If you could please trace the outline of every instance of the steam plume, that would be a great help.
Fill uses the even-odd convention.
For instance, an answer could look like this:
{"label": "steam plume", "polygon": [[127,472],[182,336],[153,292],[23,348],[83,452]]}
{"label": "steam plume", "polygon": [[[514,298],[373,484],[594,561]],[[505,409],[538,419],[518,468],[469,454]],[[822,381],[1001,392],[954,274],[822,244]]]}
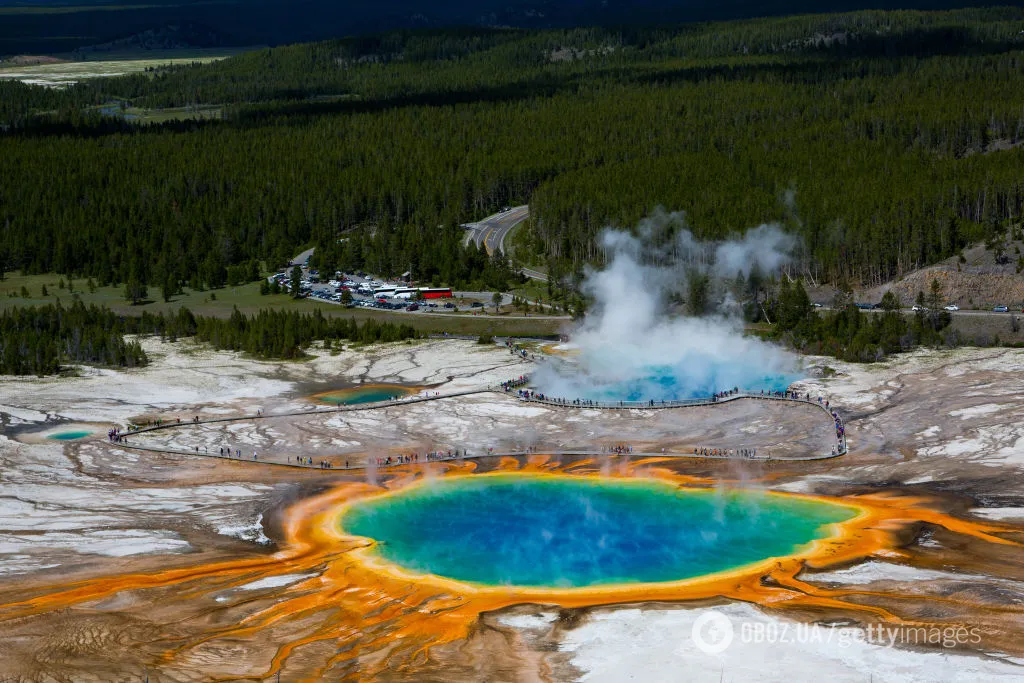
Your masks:
{"label": "steam plume", "polygon": [[[609,258],[603,270],[589,270],[581,287],[593,304],[571,339],[580,352],[573,363],[548,363],[533,376],[536,389],[551,396],[605,400],[665,400],[704,396],[735,387],[751,390],[785,388],[794,378],[798,365],[794,356],[776,346],[744,334],[732,290],[741,282],[778,271],[788,261],[797,241],[776,226],[763,225],[725,242],[700,241],[685,226],[683,214],[658,212],[640,223],[636,235],[620,230],[606,229],[600,241]],[[708,315],[682,315],[679,302],[706,296]],[[704,294],[693,291],[698,282]]]}

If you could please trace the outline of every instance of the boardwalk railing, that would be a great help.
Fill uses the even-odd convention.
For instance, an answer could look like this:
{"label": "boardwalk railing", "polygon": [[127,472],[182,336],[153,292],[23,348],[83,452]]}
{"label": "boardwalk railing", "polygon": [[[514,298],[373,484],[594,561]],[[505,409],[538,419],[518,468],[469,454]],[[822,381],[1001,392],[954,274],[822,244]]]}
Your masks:
{"label": "boardwalk railing", "polygon": [[[480,388],[451,392],[403,397],[381,402],[338,406],[321,406],[308,409],[267,414],[253,414],[180,422],[174,421],[137,428],[119,435],[125,440],[115,442],[119,446],[136,450],[195,456],[215,457],[239,461],[249,461],[245,458],[219,455],[196,450],[186,450],[155,446],[144,446],[130,443],[126,440],[150,432],[183,427],[251,420],[262,420],[280,417],[315,415],[373,410],[490,392],[494,392],[518,398],[523,401],[563,408],[620,410],[629,409],[661,409],[719,405],[742,399],[768,400],[815,406],[822,410],[841,426],[843,422],[818,400],[743,392],[715,398],[655,401],[585,402],[577,404],[571,401],[520,396],[513,389],[505,390],[501,384]],[[833,452],[815,456],[799,457],[764,456],[751,458],[734,455],[709,455],[684,453],[631,453],[635,457],[669,457],[715,459],[768,460],[820,460],[844,455],[847,451],[845,436]],[[500,456],[527,456],[537,451],[517,451],[487,452],[461,457],[469,459]],[[547,455],[578,455],[582,456],[611,455],[606,451],[586,450],[545,451]],[[286,463],[258,460],[260,464],[282,465],[310,469],[320,469],[318,464]],[[326,470],[367,469],[364,467],[333,467]],[[410,463],[392,463],[381,467],[393,467]]]}
{"label": "boardwalk railing", "polygon": [[[534,396],[521,396],[516,392],[516,396],[523,401],[564,408],[610,410],[623,410],[627,409],[648,410],[708,406],[714,406],[738,400],[758,400],[775,401],[812,406],[820,409],[836,422],[837,427],[843,427],[842,419],[820,400],[801,397],[747,392],[739,392],[718,397],[686,399],[662,401],[576,401],[554,398],[538,398]],[[831,453],[820,457],[827,458],[846,454],[848,449],[844,431],[842,438],[838,439],[837,448]],[[504,392],[513,395],[512,390]]]}
{"label": "boardwalk railing", "polygon": [[148,452],[197,457],[205,457],[264,465],[326,471],[336,471],[384,470],[407,466],[412,466],[500,457],[529,457],[533,455],[598,457],[661,458],[715,460],[739,460],[755,462],[783,461],[787,462],[816,461],[831,459],[844,454],[839,452],[799,457],[770,455],[754,457],[743,457],[736,455],[677,452],[644,452],[618,453],[601,450],[571,449],[567,450],[534,450],[485,451],[455,456],[400,462],[396,460],[389,463],[366,465],[333,465],[327,468],[320,467],[317,462],[309,463],[294,461],[283,462],[212,453],[205,450],[192,450],[123,443],[117,443],[117,447],[140,452]]}
{"label": "boardwalk railing", "polygon": [[612,409],[616,410],[625,409],[662,409],[684,407],[711,406],[741,399],[758,399],[789,402],[819,406],[827,412],[823,404],[819,404],[816,400],[809,400],[804,398],[779,396],[748,392],[741,392],[714,398],[701,398],[654,401],[576,401],[565,399],[516,396],[522,400],[560,407],[577,408]]}
{"label": "boardwalk railing", "polygon": [[138,427],[122,434],[122,437],[173,428],[248,420],[262,420],[271,418],[375,410],[389,407],[407,405],[455,397],[492,392],[499,389],[488,387],[427,395],[408,396],[377,402],[347,405],[329,406],[319,406],[298,410],[271,413],[249,414],[179,422],[171,421]]}

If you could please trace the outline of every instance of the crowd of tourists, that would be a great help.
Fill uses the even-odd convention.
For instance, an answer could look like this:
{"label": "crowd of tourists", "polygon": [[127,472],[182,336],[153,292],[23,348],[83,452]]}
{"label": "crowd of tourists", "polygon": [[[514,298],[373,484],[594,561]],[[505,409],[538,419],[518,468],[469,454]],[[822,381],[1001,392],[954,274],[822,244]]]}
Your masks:
{"label": "crowd of tourists", "polygon": [[421,462],[430,462],[450,460],[454,459],[467,457],[468,453],[466,449],[461,450],[456,449],[454,450],[425,452],[422,456],[417,452],[393,456],[381,457],[375,459],[376,467],[385,467],[393,465],[410,464],[415,464]]}
{"label": "crowd of tourists", "polygon": [[123,443],[127,444],[128,433],[138,431],[138,427],[134,425],[129,425],[123,433],[119,427],[113,427],[108,430],[108,440],[113,443]]}
{"label": "crowd of tourists", "polygon": [[809,391],[804,397],[798,392],[787,389],[788,390],[777,390],[773,391],[769,390],[768,391],[761,389],[761,395],[764,396],[794,400],[803,400],[810,401],[811,399]]}
{"label": "crowd of tourists", "polygon": [[[288,461],[289,463],[293,462],[293,457],[295,463],[301,465],[310,467],[314,466],[314,460],[312,457],[304,456],[289,456]],[[325,460],[320,460],[315,464],[321,469],[333,469],[334,465],[331,461]],[[348,461],[346,461],[346,469],[348,466]]]}
{"label": "crowd of tourists", "polygon": [[740,448],[736,449],[720,448],[696,447],[692,450],[694,455],[709,457],[740,457],[753,459],[758,457],[757,452],[757,448]]}
{"label": "crowd of tourists", "polygon": [[[601,402],[588,399],[567,399],[548,396],[542,393],[525,389],[517,391],[517,397],[527,400],[535,400],[569,406],[584,407],[614,407],[614,402]],[[712,394],[709,400],[715,402],[740,393],[738,387]],[[649,399],[646,402],[649,407],[671,405],[672,401]],[[618,400],[618,407],[630,407],[625,400]],[[506,391],[511,390],[506,387]]]}
{"label": "crowd of tourists", "polygon": [[[234,451],[229,447],[220,447],[219,454],[222,457],[243,459],[243,454],[241,449],[235,449]],[[258,460],[258,454],[254,450],[250,458],[255,461]]]}
{"label": "crowd of tourists", "polygon": [[589,407],[598,406],[597,402],[586,399],[576,399],[570,400],[562,398],[551,397],[539,392],[526,389],[517,390],[517,396],[522,399],[540,401],[562,405],[569,405],[581,407]]}
{"label": "crowd of tourists", "polygon": [[516,355],[524,359],[528,358],[528,352],[510,339],[505,341],[505,345],[509,350],[512,355]]}
{"label": "crowd of tourists", "polygon": [[[529,377],[522,375],[517,378],[501,382],[500,385],[505,392],[511,392],[512,390],[525,385],[529,382]],[[521,390],[518,395],[522,395]]]}
{"label": "crowd of tourists", "polygon": [[830,409],[830,413],[834,420],[836,432],[837,443],[833,448],[833,454],[845,451],[846,447],[845,438],[845,427],[841,418],[836,411]]}

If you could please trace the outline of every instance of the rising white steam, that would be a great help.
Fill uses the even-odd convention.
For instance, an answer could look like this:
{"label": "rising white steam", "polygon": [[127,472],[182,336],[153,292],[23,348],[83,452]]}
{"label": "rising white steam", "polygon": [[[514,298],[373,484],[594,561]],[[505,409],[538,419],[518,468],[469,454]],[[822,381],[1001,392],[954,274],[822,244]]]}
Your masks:
{"label": "rising white steam", "polygon": [[[746,335],[731,292],[737,289],[737,278],[762,277],[778,271],[789,259],[797,241],[776,226],[763,225],[725,242],[699,241],[685,226],[682,215],[658,212],[638,225],[637,234],[607,229],[600,240],[609,258],[606,269],[588,271],[581,289],[593,301],[586,316],[571,338],[578,351],[575,362],[545,364],[534,375],[534,387],[547,395],[571,399],[618,400],[665,400],[703,396],[735,387],[750,390],[785,388],[796,376],[798,365],[795,356],[776,346]],[[684,304],[695,277],[703,279],[708,302],[705,315],[686,315]]]}

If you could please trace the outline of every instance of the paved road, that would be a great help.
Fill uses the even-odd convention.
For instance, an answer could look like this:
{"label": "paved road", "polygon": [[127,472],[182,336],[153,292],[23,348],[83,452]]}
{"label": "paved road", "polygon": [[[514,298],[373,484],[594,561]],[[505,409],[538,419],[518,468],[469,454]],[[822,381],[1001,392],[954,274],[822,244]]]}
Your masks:
{"label": "paved road", "polygon": [[[504,243],[511,230],[529,217],[529,208],[527,204],[522,206],[513,207],[506,211],[490,216],[475,224],[468,224],[466,243],[473,241],[479,246],[484,246],[488,253],[493,253],[499,247],[504,253],[506,249]],[[547,274],[532,269],[523,268],[522,273],[528,278],[541,281],[547,281]],[[316,249],[311,248],[294,257],[289,265],[303,265]],[[506,304],[511,302],[511,297],[507,298]],[[486,297],[481,297],[489,301],[489,292]]]}
{"label": "paved road", "polygon": [[469,230],[467,242],[472,241],[479,247],[484,246],[489,254],[499,249],[505,251],[504,241],[511,230],[529,217],[529,209],[528,205],[514,207],[488,217],[474,224],[468,224]]}
{"label": "paved road", "polygon": [[[484,246],[489,254],[500,248],[503,252],[507,253],[505,241],[512,230],[529,217],[529,205],[524,205],[490,216],[475,224],[468,224],[467,245],[471,240],[479,247]],[[522,267],[521,272],[528,278],[540,281],[547,281],[548,277],[544,272]]]}
{"label": "paved road", "polygon": [[289,264],[289,266],[296,265],[303,265],[315,251],[315,248],[310,248],[293,258]]}
{"label": "paved road", "polygon": [[[1004,318],[1008,319],[1012,315],[1022,316],[1022,312],[1011,307],[1010,311],[1005,313],[988,310],[978,310],[974,309],[949,312],[951,316],[956,317],[962,316],[969,317],[989,317]],[[880,309],[861,309],[862,313],[873,314],[880,314],[885,312]],[[902,308],[899,312],[905,315],[913,315],[916,313],[910,308]],[[815,308],[818,311],[830,311],[834,309],[831,306],[823,305]]]}

